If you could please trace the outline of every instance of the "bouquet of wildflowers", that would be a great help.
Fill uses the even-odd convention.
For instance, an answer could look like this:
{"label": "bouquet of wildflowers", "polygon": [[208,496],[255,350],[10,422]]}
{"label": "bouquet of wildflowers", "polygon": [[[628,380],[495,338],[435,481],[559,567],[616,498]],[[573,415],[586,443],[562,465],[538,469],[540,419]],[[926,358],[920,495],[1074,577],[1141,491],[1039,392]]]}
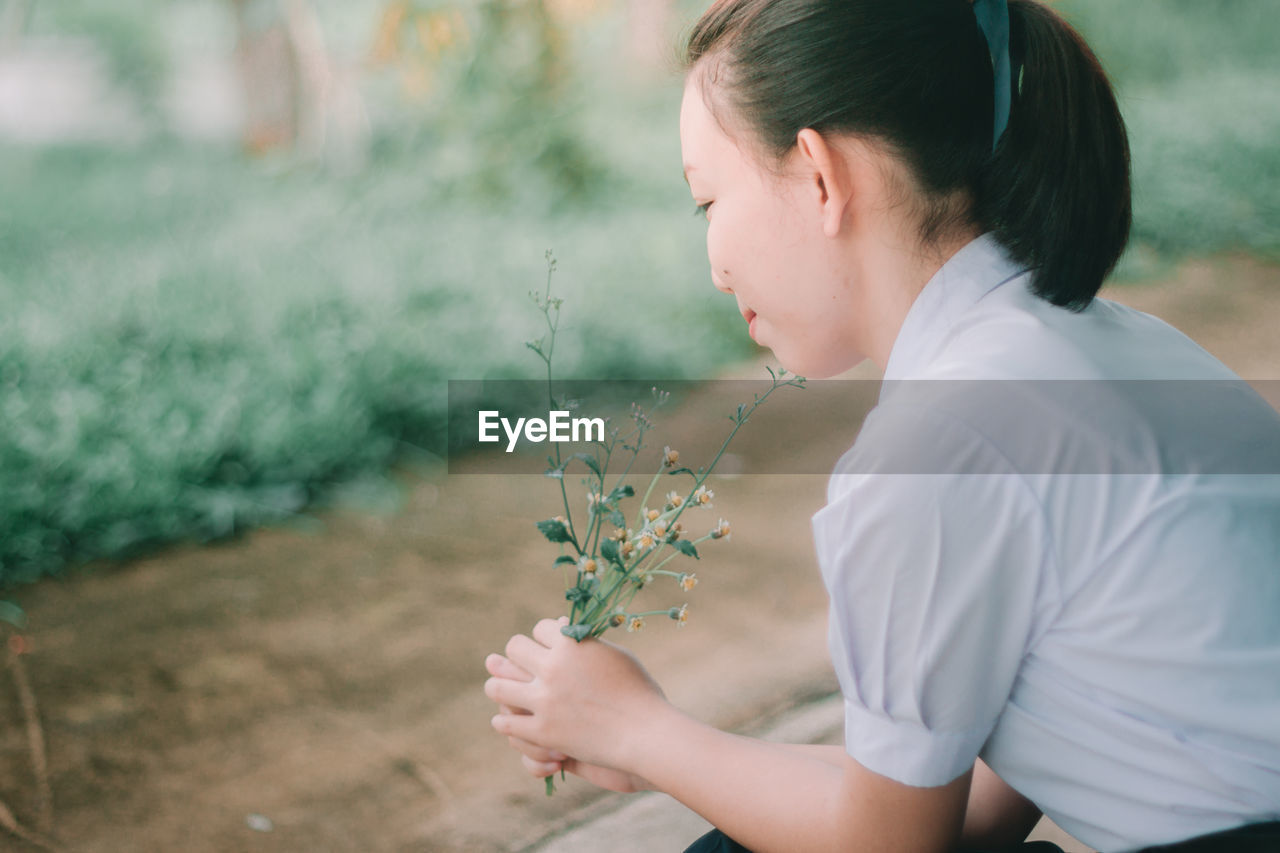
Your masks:
{"label": "bouquet of wildflowers", "polygon": [[[557,445],[545,475],[558,481],[564,513],[535,523],[542,534],[561,549],[553,563],[563,569],[569,618],[561,633],[580,641],[623,626],[632,633],[643,628],[648,617],[668,617],[681,626],[688,620],[688,603],[642,611],[632,606],[637,593],[657,580],[669,578],[681,592],[691,591],[698,582],[697,574],[671,565],[675,560],[700,559],[698,547],[708,540],[728,539],[732,527],[723,517],[710,524],[699,522],[696,535],[685,512],[700,513],[711,509],[715,493],[705,484],[733,438],[759,405],[781,386],[804,387],[804,378],[767,368],[772,381],[765,393],[755,395],[751,404],[741,403],[729,418],[734,424],[709,465],[694,470],[681,465],[678,451],[666,445],[629,524],[622,503],[636,496],[634,488],[626,482],[645,445],[644,437],[654,426],[645,410],[633,401],[626,433],[610,424],[592,453],[576,453],[563,458]],[[548,397],[554,408],[573,409],[576,403],[552,398],[552,362],[562,300],[551,296],[551,278],[556,264],[549,251],[546,294],[529,293],[546,320],[547,330],[541,339],[526,343],[546,364]],[[575,518],[566,481],[568,466],[578,460],[586,468],[584,517]],[[680,478],[684,488],[658,488],[664,476]],[[669,394],[654,388],[652,404],[655,409],[666,402]],[[620,473],[611,476],[610,468],[620,456],[625,462]],[[547,794],[553,791],[552,777],[547,777]]]}

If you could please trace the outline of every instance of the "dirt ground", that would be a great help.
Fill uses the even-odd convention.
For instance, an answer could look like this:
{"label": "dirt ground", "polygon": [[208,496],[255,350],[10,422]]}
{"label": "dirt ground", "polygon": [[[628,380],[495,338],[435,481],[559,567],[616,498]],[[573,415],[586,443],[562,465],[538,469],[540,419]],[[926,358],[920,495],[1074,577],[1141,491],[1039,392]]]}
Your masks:
{"label": "dirt ground", "polygon": [[[555,550],[537,537],[530,521],[556,513],[546,478],[405,472],[402,505],[391,513],[332,512],[296,528],[267,530],[219,547],[183,547],[127,565],[104,568],[14,591],[30,619],[25,657],[46,740],[54,808],[53,837],[67,851],[345,851],[518,850],[596,794],[573,779],[549,800],[487,724],[493,708],[481,693],[483,656],[541,617],[562,611],[558,573],[548,567]],[[717,480],[715,514],[733,521],[733,539],[705,546],[687,629],[663,622],[623,640],[641,656],[676,703],[721,726],[734,727],[836,688],[825,653],[825,599],[813,554],[809,518],[825,501],[824,476],[748,475]],[[1280,379],[1280,270],[1243,257],[1184,264],[1163,284],[1133,285],[1107,295],[1172,321],[1247,378]],[[815,414],[802,391],[769,402],[772,418],[748,425],[735,449],[748,472],[767,454],[792,453],[797,470],[828,470],[857,432],[842,410]],[[13,679],[0,671],[0,798],[26,827],[37,821],[30,756]],[[821,416],[846,420],[800,448],[788,443],[786,421]],[[674,434],[699,413],[675,411],[661,423]],[[0,850],[38,851],[0,829]],[[646,591],[658,607],[686,598],[673,590]],[[759,365],[749,365],[739,375],[760,376]],[[606,849],[644,849],[635,841]]]}

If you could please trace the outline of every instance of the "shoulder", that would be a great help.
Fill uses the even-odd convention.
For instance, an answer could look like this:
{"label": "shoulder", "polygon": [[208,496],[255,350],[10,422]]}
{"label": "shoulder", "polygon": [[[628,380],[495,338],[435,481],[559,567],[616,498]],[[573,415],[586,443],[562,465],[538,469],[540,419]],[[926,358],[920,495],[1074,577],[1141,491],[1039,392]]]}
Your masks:
{"label": "shoulder", "polygon": [[1028,275],[994,290],[955,318],[934,357],[920,372],[920,378],[1068,379],[1223,379],[1238,378],[1199,344],[1161,319],[1105,298],[1095,298],[1086,309],[1076,312],[1054,305],[1032,293]]}

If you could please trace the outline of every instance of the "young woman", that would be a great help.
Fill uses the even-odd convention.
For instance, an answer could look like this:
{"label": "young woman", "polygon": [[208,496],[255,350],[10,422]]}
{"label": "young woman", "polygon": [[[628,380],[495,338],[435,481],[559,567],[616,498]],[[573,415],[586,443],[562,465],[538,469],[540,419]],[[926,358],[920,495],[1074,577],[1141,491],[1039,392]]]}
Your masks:
{"label": "young woman", "polygon": [[687,182],[707,218],[712,282],[736,299],[753,337],[798,375],[830,377],[869,357],[885,371],[886,391],[832,477],[828,505],[813,518],[817,552],[831,600],[830,650],[846,704],[844,747],[786,747],[719,732],[679,713],[629,653],[602,641],[573,642],[549,619],[487,659],[486,693],[501,706],[493,721],[537,777],[565,768],[612,790],[662,789],[719,827],[698,849],[937,851],[1019,843],[1043,811],[1081,841],[1102,850],[1131,850],[1211,836],[1186,850],[1279,850],[1280,776],[1280,417],[1215,359],[1165,323],[1094,296],[1125,247],[1131,218],[1127,135],[1106,77],[1082,39],[1050,10],[1025,0],[717,0],[691,33],[680,130]]}

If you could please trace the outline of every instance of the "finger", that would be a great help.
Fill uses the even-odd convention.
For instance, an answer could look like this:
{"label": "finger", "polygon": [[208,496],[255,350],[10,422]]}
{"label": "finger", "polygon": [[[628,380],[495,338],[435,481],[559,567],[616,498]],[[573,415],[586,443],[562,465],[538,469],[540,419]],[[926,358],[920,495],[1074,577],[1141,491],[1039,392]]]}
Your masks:
{"label": "finger", "polygon": [[533,715],[512,714],[514,715],[499,714],[491,718],[491,726],[498,732],[509,737],[516,737],[529,742],[536,742],[534,731],[537,724]]}
{"label": "finger", "polygon": [[547,647],[523,634],[511,637],[507,644],[505,651],[508,659],[526,671],[536,676],[539,670],[539,662],[548,651]]}
{"label": "finger", "polygon": [[559,751],[548,749],[517,737],[508,736],[509,745],[526,756],[537,761],[548,762],[564,762],[568,757]]}
{"label": "finger", "polygon": [[561,626],[568,624],[568,617],[561,617],[555,620],[549,619],[540,620],[535,626],[532,632],[533,638],[545,647],[549,648],[555,643],[567,638],[560,631]]}
{"label": "finger", "polygon": [[495,653],[487,656],[485,660],[486,670],[495,677],[509,678],[524,681],[530,681],[534,678],[530,673],[512,662],[504,656]]}
{"label": "finger", "polygon": [[561,767],[559,762],[547,762],[537,761],[527,756],[522,756],[521,760],[525,767],[531,775],[540,778],[552,775],[560,771]]}
{"label": "finger", "polygon": [[489,698],[498,703],[532,710],[532,689],[530,683],[504,678],[488,678],[484,685],[484,692]]}

